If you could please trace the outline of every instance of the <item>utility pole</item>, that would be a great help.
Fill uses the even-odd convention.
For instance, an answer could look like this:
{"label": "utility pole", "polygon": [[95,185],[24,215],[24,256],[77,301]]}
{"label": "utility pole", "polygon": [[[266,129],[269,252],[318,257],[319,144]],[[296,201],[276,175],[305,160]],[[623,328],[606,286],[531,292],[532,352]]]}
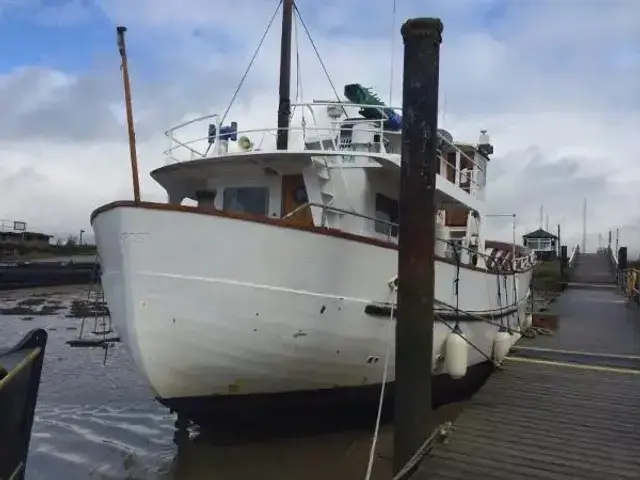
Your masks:
{"label": "utility pole", "polygon": [[560,256],[561,252],[561,244],[562,246],[561,239],[561,228],[560,224],[557,224],[557,255]]}
{"label": "utility pole", "polygon": [[401,30],[404,42],[403,108],[402,152],[400,176],[398,276],[396,338],[394,437],[394,451],[393,466],[395,474],[401,470],[431,434],[432,396],[431,391],[434,311],[434,280],[435,230],[437,210],[436,191],[438,98],[440,45],[442,40],[443,25],[439,19],[417,18],[405,21]]}
{"label": "utility pole", "polygon": [[543,205],[540,205],[539,216],[539,228],[542,229],[543,229],[543,220],[544,212]]}
{"label": "utility pole", "polygon": [[586,223],[587,225],[587,200],[588,199],[584,198],[583,207],[583,232],[582,239],[581,252],[579,253],[586,253],[586,244],[587,228]]}

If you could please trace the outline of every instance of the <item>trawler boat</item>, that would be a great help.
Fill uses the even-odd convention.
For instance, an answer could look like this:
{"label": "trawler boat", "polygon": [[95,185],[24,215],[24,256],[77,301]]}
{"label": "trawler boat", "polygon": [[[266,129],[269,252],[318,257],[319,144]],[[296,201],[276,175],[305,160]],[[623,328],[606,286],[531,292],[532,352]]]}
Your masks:
{"label": "trawler boat", "polygon": [[[199,118],[166,131],[173,145],[167,151],[167,164],[150,173],[166,191],[168,202],[118,201],[97,208],[91,216],[102,269],[102,284],[112,319],[136,363],[163,404],[197,423],[212,413],[222,418],[234,410],[270,412],[298,405],[376,404],[384,378],[393,385],[394,354],[387,355],[394,336],[402,111],[387,106],[359,84],[346,85],[343,100],[332,102],[317,101],[291,105],[293,114],[279,112],[278,127],[241,130],[236,122],[225,124],[219,116]],[[435,272],[436,323],[434,327],[433,390],[435,403],[444,403],[475,381],[479,367],[504,356],[527,321],[525,314],[534,255],[523,247],[485,239],[486,174],[493,148],[485,131],[474,144],[456,142],[448,132],[441,130],[437,182],[438,215]]]}
{"label": "trawler boat", "polygon": [[[250,135],[262,136],[263,132],[241,133],[236,126],[211,128],[211,152],[198,159],[174,162],[176,149],[197,150],[183,141],[168,153],[173,162],[152,172],[152,177],[168,192],[168,203],[117,201],[98,208],[91,216],[102,267],[102,284],[114,322],[138,365],[163,403],[180,412],[245,399],[283,402],[277,396],[308,399],[311,395],[374,398],[382,378],[385,353],[394,335],[392,282],[397,272],[397,230],[401,136],[384,121],[370,118],[383,109],[372,105],[343,103],[311,103],[298,106],[329,117],[330,126],[322,131],[307,126],[302,135],[302,145],[284,150],[254,148]],[[469,343],[464,368],[471,367],[461,381],[478,365],[492,357],[496,335],[506,327],[517,332],[525,321],[524,314],[534,256],[522,247],[484,239],[486,172],[490,159],[486,134],[478,145],[458,144],[442,131],[442,153],[436,187],[439,204],[435,296],[438,307],[433,346],[436,377],[448,377],[446,343],[456,325]],[[435,395],[446,400],[447,392],[439,391],[436,379]],[[393,357],[388,366],[393,381]],[[511,343],[520,336],[510,331]],[[198,203],[184,206],[185,198]]]}

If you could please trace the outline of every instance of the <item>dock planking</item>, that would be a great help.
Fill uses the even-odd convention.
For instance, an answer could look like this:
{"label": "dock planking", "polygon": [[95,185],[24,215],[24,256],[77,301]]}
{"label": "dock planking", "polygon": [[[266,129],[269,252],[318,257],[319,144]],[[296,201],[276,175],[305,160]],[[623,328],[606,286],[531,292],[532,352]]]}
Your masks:
{"label": "dock planking", "polygon": [[495,373],[472,399],[458,418],[448,443],[436,445],[411,478],[415,480],[439,479],[512,480],[525,478],[533,480],[567,480],[636,479],[640,478],[640,346],[640,311],[629,305],[615,290],[599,286],[616,280],[605,255],[599,254],[579,256],[572,280],[579,288],[568,288],[555,303],[553,309],[559,318],[559,327],[553,336],[538,336],[533,339],[522,338],[504,363],[504,369]]}

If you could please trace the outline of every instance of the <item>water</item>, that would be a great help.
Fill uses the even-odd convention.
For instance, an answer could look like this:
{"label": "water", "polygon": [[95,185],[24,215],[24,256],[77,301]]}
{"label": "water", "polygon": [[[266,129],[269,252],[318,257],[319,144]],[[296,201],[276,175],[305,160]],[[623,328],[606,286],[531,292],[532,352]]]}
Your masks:
{"label": "water", "polygon": [[[27,468],[27,480],[62,478],[67,480],[84,479],[248,479],[253,478],[285,480],[289,479],[364,478],[375,418],[370,418],[370,428],[326,435],[319,435],[224,447],[209,445],[203,435],[192,434],[192,440],[178,448],[173,442],[174,418],[167,410],[152,399],[152,393],[120,343],[107,350],[106,365],[104,348],[72,348],[64,342],[77,337],[81,318],[68,318],[73,299],[86,299],[87,287],[60,287],[30,291],[0,292],[0,331],[0,346],[14,345],[25,333],[34,328],[45,328],[49,335]],[[379,444],[374,478],[390,478],[391,438],[386,426]],[[44,307],[49,316],[36,314]]]}

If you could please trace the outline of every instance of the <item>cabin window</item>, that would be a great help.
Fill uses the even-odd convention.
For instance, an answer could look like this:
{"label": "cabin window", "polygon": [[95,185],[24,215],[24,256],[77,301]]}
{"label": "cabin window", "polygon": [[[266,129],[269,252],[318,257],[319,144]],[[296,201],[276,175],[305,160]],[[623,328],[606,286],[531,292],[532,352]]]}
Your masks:
{"label": "cabin window", "polygon": [[381,194],[376,194],[375,201],[375,215],[376,221],[374,227],[375,231],[393,237],[397,237],[398,233],[399,202],[396,200]]}
{"label": "cabin window", "polygon": [[241,213],[245,213],[257,215],[268,215],[269,193],[269,189],[265,187],[231,187],[224,189],[223,196],[223,207],[225,211],[231,211]]}
{"label": "cabin window", "polygon": [[549,250],[554,247],[554,243],[552,239],[544,238],[530,238],[526,240],[526,246],[534,250]]}
{"label": "cabin window", "polygon": [[198,207],[208,207],[215,208],[215,202],[217,191],[215,190],[199,190],[195,192],[196,199]]}

